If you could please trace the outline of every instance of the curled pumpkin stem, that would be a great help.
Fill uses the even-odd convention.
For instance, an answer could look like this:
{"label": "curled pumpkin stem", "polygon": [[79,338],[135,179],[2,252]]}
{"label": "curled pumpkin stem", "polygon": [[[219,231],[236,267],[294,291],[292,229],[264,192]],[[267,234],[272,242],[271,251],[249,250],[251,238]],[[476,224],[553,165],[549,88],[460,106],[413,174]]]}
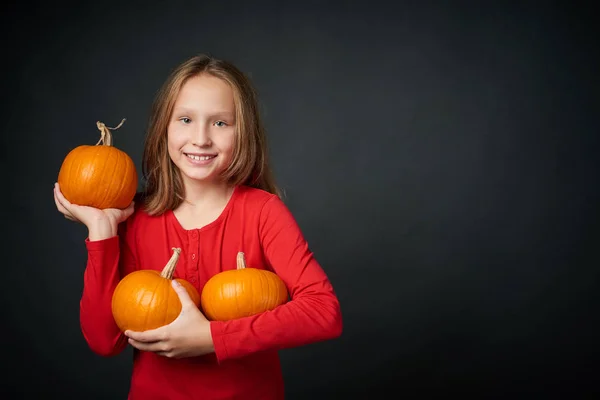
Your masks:
{"label": "curled pumpkin stem", "polygon": [[113,128],[109,127],[108,127],[103,123],[99,121],[97,121],[97,126],[101,133],[101,137],[97,143],[95,144],[97,145],[101,144],[109,146],[113,145],[112,144],[112,135],[109,130],[115,130],[121,127],[125,121],[127,119],[123,118],[119,125]]}

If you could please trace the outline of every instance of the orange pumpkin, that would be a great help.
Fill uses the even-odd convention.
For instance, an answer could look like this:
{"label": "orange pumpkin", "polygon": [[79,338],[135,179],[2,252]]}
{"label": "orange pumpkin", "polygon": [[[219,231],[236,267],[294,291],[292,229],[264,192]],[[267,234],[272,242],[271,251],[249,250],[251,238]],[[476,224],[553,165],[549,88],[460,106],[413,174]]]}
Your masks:
{"label": "orange pumpkin", "polygon": [[67,200],[78,205],[95,207],[100,209],[113,208],[123,209],[129,206],[135,195],[138,184],[138,176],[134,163],[128,154],[112,145],[112,135],[108,129],[118,129],[126,120],[122,120],[117,128],[108,128],[102,123],[98,121],[97,126],[101,133],[101,139],[94,145],[80,145],[69,152],[63,161],[58,176],[58,181],[61,191]]}
{"label": "orange pumpkin", "polygon": [[[112,301],[112,314],[117,325],[122,332],[127,330],[142,331],[153,329],[169,324],[180,314],[182,306],[178,296],[171,284],[172,279],[181,250],[180,248],[173,248],[174,252],[171,258],[164,268],[161,273],[154,270],[137,270],[125,276],[118,284],[113,294]],[[188,282],[182,279],[176,279],[187,291],[193,302],[198,306],[200,305],[200,296],[195,288]]]}
{"label": "orange pumpkin", "polygon": [[244,253],[239,252],[237,256],[237,269],[224,271],[217,274],[210,278],[203,288],[201,298],[201,305],[205,316],[210,320],[225,321],[253,315],[263,312],[272,310],[288,300],[288,292],[284,283],[274,272],[253,268],[246,268]]}

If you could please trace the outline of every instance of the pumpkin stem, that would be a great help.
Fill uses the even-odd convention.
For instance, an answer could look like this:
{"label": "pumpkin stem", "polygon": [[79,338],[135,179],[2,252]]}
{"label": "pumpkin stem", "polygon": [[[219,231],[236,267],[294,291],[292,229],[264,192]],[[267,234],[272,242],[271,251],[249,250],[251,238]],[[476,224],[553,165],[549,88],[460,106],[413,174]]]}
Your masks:
{"label": "pumpkin stem", "polygon": [[237,257],[237,268],[238,270],[246,268],[245,257],[244,253],[242,252],[238,252]]}
{"label": "pumpkin stem", "polygon": [[179,256],[180,256],[181,250],[180,248],[172,248],[173,252],[174,251],[172,256],[164,268],[161,274],[161,277],[168,279],[172,279]]}
{"label": "pumpkin stem", "polygon": [[101,133],[101,137],[97,143],[95,144],[98,145],[102,142],[102,144],[107,146],[111,146],[112,144],[112,135],[109,130],[115,130],[121,127],[123,123],[124,123],[126,119],[124,117],[117,127],[112,128],[108,127],[103,123],[99,121],[97,121],[97,126]]}

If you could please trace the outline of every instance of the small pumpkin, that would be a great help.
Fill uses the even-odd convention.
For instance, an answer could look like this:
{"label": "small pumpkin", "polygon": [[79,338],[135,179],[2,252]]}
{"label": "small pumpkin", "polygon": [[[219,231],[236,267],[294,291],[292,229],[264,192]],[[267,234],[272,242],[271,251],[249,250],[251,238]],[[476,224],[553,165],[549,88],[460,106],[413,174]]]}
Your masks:
{"label": "small pumpkin", "polygon": [[129,206],[135,195],[138,184],[138,174],[133,161],[128,154],[112,145],[112,135],[109,129],[117,129],[125,122],[124,118],[116,128],[109,128],[101,122],[97,121],[97,126],[101,133],[99,141],[94,145],[81,145],[71,150],[64,159],[58,175],[58,181],[62,193],[69,202],[79,205],[95,207],[100,209],[113,208],[123,209]]}
{"label": "small pumpkin", "polygon": [[237,269],[220,272],[209,279],[202,290],[201,305],[205,316],[210,320],[216,320],[220,321],[231,320],[253,315],[271,310],[288,301],[288,293],[284,282],[272,271],[246,267],[244,252],[239,252],[237,256]]}
{"label": "small pumpkin", "polygon": [[[172,257],[161,272],[153,270],[138,270],[128,274],[119,282],[112,296],[112,314],[117,325],[122,332],[127,330],[142,331],[153,329],[169,324],[180,314],[182,306],[177,294],[171,285],[172,279],[181,250],[180,248],[174,248]],[[200,305],[200,296],[197,290],[187,281],[180,278],[176,279],[187,291],[193,302],[198,306]]]}

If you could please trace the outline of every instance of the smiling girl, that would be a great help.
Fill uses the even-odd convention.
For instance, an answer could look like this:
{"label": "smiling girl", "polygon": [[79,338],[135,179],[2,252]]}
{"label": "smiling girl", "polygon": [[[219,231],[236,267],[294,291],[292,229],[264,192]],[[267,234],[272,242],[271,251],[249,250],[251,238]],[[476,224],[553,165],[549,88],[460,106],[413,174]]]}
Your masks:
{"label": "smiling girl", "polygon": [[[280,198],[269,167],[264,130],[258,111],[256,95],[247,77],[231,63],[201,55],[187,60],[173,71],[159,92],[153,108],[143,156],[145,189],[127,209],[96,209],[68,203],[55,183],[54,194],[57,209],[68,218],[85,224],[89,232],[85,242],[88,253],[80,311],[82,333],[91,349],[100,355],[111,356],[120,353],[128,343],[134,348],[134,360],[129,399],[284,399],[284,389],[278,350],[336,338],[343,332],[340,305],[330,282],[309,247],[294,217]],[[139,269],[161,270],[171,257],[173,246],[182,249],[174,277],[186,279],[201,293],[206,282],[217,273],[236,268],[237,252],[244,252],[249,266],[272,270],[285,282],[291,300],[271,311],[230,321],[209,321],[191,301],[184,289],[173,284],[182,304],[181,315],[169,325],[147,332],[120,332],[111,314],[111,300],[115,287],[125,275]]]}

